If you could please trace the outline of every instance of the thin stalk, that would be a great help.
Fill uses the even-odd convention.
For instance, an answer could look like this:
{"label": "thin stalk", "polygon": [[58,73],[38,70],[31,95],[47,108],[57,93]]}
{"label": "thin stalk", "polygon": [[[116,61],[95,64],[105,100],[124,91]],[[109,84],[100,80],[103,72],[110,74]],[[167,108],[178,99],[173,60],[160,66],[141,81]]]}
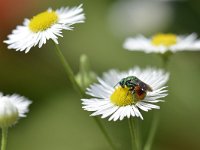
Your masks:
{"label": "thin stalk", "polygon": [[[160,116],[158,112],[155,112],[153,118],[150,128],[149,132],[144,148],[144,150],[151,150],[153,144],[157,129],[159,124]],[[169,60],[173,53],[172,53],[169,51],[164,54],[161,54],[162,61],[162,65],[163,69],[165,69],[167,72],[167,68],[168,66]]]}
{"label": "thin stalk", "polygon": [[169,61],[173,54],[172,52],[168,51],[163,54],[159,54],[162,60],[162,67],[167,70],[168,65]]}
{"label": "thin stalk", "polygon": [[138,150],[141,150],[142,143],[141,142],[141,133],[139,124],[139,120],[136,120],[135,118],[135,128],[136,132],[135,130],[136,135],[137,139],[136,137],[136,142],[138,146]]}
{"label": "thin stalk", "polygon": [[151,150],[155,136],[158,126],[159,122],[159,117],[160,119],[159,114],[158,112],[155,112],[154,116],[150,129],[148,137],[144,147],[144,150]]}
{"label": "thin stalk", "polygon": [[69,64],[62,53],[59,47],[56,43],[54,43],[56,48],[56,52],[64,68],[66,73],[74,88],[82,97],[84,94],[83,90],[81,88],[76,81],[74,77],[74,74]]}
{"label": "thin stalk", "polygon": [[166,71],[168,67],[168,62],[170,61],[163,59],[162,64],[162,66]]}
{"label": "thin stalk", "polygon": [[[84,92],[75,79],[74,73],[73,72],[69,64],[62,53],[62,52],[59,47],[56,43],[54,43],[56,48],[56,52],[64,68],[66,73],[70,80],[73,85],[74,89],[79,93],[82,98],[83,96],[84,98],[85,94]],[[96,123],[100,129],[106,139],[112,148],[113,150],[117,150],[116,149],[111,139],[105,129],[101,122],[97,117],[93,117]]]}
{"label": "thin stalk", "polygon": [[2,130],[2,135],[1,146],[1,150],[6,150],[7,142],[7,138],[8,128],[7,127],[3,127]]}
{"label": "thin stalk", "polygon": [[[159,123],[160,117],[159,118],[159,113],[157,112],[155,112],[153,118],[150,128],[148,136],[146,142],[144,146],[144,150],[151,150],[154,140],[155,136]],[[167,53],[165,54],[161,54],[162,61],[162,65],[163,69],[167,70],[169,59],[172,54],[173,53]]]}
{"label": "thin stalk", "polygon": [[131,118],[129,118],[128,121],[129,127],[131,138],[131,144],[132,150],[138,150],[138,145],[137,141],[136,137],[137,139],[136,134],[136,130],[133,122]]}
{"label": "thin stalk", "polygon": [[100,121],[97,117],[93,117],[95,121],[98,125],[101,131],[104,135],[104,136],[110,145],[112,149],[113,150],[117,150],[117,149],[113,143],[111,139],[107,133],[104,127]]}

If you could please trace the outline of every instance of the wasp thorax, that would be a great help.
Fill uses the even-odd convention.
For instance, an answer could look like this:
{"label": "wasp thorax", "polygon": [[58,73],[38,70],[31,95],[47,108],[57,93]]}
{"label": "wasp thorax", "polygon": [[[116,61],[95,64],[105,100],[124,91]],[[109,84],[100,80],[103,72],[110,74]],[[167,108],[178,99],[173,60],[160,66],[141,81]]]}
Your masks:
{"label": "wasp thorax", "polygon": [[112,103],[118,106],[123,106],[130,105],[135,102],[135,100],[134,96],[130,90],[128,89],[130,88],[124,87],[124,88],[120,86],[118,87],[117,87],[113,93],[110,98]]}

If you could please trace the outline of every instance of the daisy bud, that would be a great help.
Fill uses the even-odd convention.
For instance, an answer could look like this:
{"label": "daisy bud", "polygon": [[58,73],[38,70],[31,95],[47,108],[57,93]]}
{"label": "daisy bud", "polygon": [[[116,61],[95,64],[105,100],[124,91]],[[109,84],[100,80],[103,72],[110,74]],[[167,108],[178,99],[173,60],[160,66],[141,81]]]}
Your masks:
{"label": "daisy bud", "polygon": [[89,60],[87,56],[83,54],[82,56],[81,54],[80,61],[80,65],[79,72],[76,76],[76,80],[80,87],[83,87],[81,88],[86,89],[89,85],[97,80],[97,77],[95,73],[90,69],[90,65]]}
{"label": "daisy bud", "polygon": [[31,101],[30,101],[25,98],[15,94],[10,96],[11,95],[4,96],[0,92],[0,127],[2,128],[9,127],[13,125],[17,122],[20,117],[25,117],[25,113],[29,112],[28,111],[28,107],[31,103]]}

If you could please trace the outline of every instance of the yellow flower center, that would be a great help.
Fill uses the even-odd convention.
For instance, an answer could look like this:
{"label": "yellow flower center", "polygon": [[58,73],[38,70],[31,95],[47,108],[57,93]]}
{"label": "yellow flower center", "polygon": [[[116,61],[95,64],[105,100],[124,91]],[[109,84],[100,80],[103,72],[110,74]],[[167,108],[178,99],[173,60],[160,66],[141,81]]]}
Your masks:
{"label": "yellow flower center", "polygon": [[129,89],[127,87],[123,88],[120,86],[118,87],[117,87],[111,96],[110,99],[112,103],[118,106],[123,106],[130,105],[135,102],[133,101],[135,100],[133,95]]}
{"label": "yellow flower center", "polygon": [[43,12],[35,16],[31,19],[29,24],[29,28],[31,31],[36,32],[43,31],[47,29],[57,22],[58,20],[58,16],[56,12],[52,11],[46,11],[44,12]]}
{"label": "yellow flower center", "polygon": [[158,34],[154,36],[153,35],[151,42],[153,45],[158,46],[162,45],[165,46],[169,46],[173,45],[177,43],[177,36],[174,34]]}

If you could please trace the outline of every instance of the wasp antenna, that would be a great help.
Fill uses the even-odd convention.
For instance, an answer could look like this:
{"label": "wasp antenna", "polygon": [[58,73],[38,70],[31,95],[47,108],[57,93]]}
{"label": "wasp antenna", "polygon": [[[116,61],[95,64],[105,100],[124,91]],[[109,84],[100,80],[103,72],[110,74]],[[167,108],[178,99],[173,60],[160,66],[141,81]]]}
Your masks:
{"label": "wasp antenna", "polygon": [[118,83],[114,85],[114,89],[118,84],[120,83]]}

